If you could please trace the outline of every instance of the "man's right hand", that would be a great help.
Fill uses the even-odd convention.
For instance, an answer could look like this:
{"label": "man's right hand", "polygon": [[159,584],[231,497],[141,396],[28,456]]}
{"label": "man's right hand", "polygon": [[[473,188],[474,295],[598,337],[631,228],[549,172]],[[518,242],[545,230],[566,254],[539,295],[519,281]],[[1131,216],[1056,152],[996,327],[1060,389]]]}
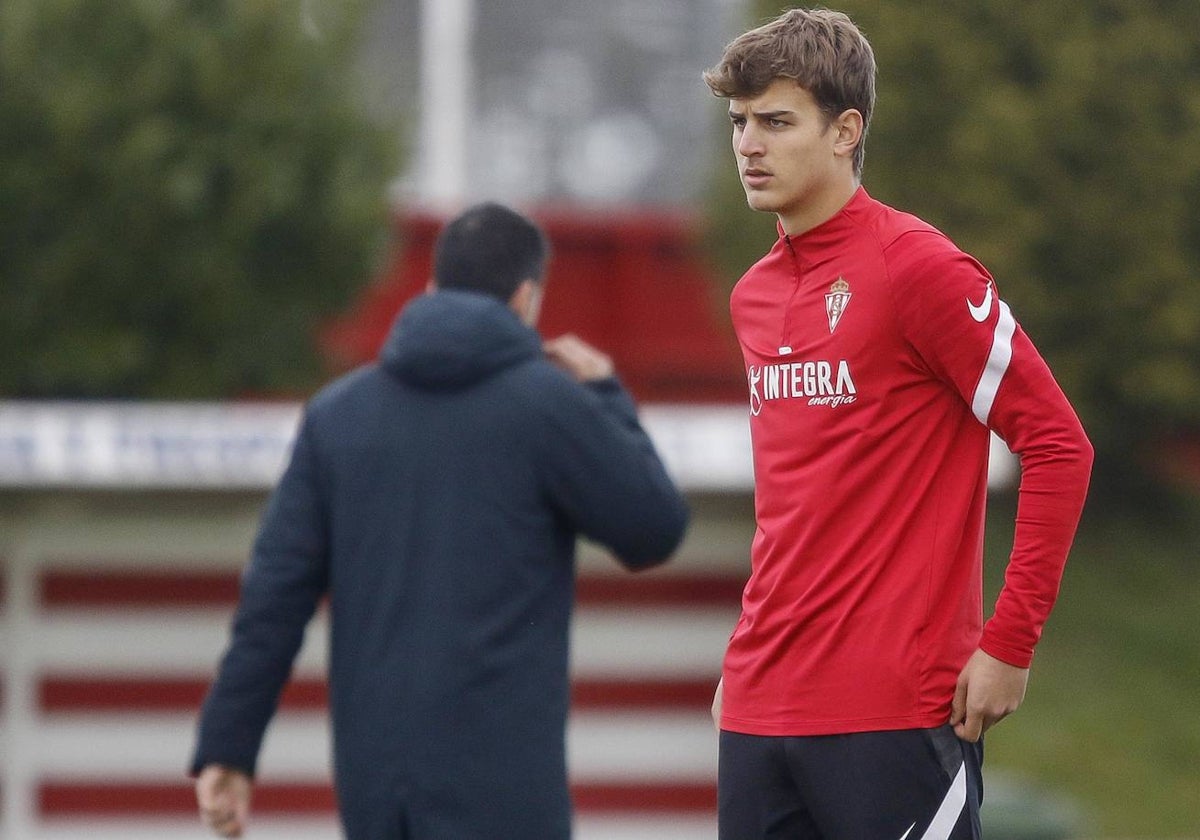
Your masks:
{"label": "man's right hand", "polygon": [[592,382],[614,376],[614,367],[611,357],[588,344],[573,334],[568,334],[544,342],[543,347],[546,354],[551,361],[566,371],[579,382]]}
{"label": "man's right hand", "polygon": [[249,775],[240,770],[216,764],[206,765],[197,778],[195,786],[198,806],[202,821],[219,836],[233,838],[242,836],[249,811],[250,800],[253,783]]}
{"label": "man's right hand", "polygon": [[715,691],[711,709],[711,714],[714,725],[719,731],[720,727],[722,703],[723,683],[723,676],[719,681]]}
{"label": "man's right hand", "polygon": [[960,673],[952,703],[950,722],[959,738],[974,743],[993,725],[1016,710],[1023,703],[1030,669],[1014,666],[997,659],[978,648]]}

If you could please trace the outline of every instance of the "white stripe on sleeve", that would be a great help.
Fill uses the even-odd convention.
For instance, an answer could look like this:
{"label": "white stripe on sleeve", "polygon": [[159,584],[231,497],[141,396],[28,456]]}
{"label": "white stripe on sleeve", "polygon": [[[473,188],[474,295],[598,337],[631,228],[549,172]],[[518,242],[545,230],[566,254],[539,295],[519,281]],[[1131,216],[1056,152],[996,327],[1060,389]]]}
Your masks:
{"label": "white stripe on sleeve", "polygon": [[1012,340],[1015,334],[1016,323],[1007,304],[1000,300],[999,305],[999,314],[988,359],[975,390],[972,406],[973,413],[982,425],[986,426],[1001,382],[1009,367],[1012,356]]}

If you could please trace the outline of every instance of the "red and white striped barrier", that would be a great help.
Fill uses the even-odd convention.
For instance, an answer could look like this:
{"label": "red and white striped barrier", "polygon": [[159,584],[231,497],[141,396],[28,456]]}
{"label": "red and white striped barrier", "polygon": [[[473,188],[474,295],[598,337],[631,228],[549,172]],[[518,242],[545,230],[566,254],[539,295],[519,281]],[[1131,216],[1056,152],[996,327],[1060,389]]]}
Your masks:
{"label": "red and white striped barrier", "polygon": [[[88,837],[202,837],[186,772],[197,710],[225,641],[237,593],[238,569],[200,561],[183,569],[177,560],[135,563],[43,556],[34,563],[8,564],[3,639],[5,675],[4,790],[7,840],[44,840],[74,836],[85,827]],[[707,713],[724,645],[736,617],[742,580],[723,570],[610,574],[592,557],[580,575],[572,657],[572,714],[568,729],[569,764],[580,840],[714,837],[716,738]],[[250,838],[337,837],[323,681],[325,617],[317,615],[264,746]]]}

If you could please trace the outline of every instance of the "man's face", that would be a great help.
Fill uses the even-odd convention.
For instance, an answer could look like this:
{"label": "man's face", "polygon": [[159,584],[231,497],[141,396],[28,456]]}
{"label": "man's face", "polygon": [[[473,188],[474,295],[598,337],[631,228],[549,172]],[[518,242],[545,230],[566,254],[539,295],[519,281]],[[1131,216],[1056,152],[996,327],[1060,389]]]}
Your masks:
{"label": "man's face", "polygon": [[729,113],[733,128],[732,140],[741,179],[750,207],[757,210],[776,213],[788,230],[788,219],[802,217],[806,209],[819,202],[837,184],[844,167],[835,151],[838,130],[819,109],[811,94],[791,79],[781,78],[775,80],[758,96],[729,100]]}

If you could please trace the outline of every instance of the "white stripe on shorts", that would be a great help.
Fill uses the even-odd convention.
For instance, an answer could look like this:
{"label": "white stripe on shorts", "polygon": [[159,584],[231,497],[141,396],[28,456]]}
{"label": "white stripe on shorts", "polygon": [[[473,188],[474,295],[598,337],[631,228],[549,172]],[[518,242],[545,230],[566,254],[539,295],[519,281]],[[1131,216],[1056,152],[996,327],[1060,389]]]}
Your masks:
{"label": "white stripe on shorts", "polygon": [[945,797],[928,828],[922,836],[920,840],[948,840],[966,804],[967,793],[966,766],[965,761],[960,767]]}

